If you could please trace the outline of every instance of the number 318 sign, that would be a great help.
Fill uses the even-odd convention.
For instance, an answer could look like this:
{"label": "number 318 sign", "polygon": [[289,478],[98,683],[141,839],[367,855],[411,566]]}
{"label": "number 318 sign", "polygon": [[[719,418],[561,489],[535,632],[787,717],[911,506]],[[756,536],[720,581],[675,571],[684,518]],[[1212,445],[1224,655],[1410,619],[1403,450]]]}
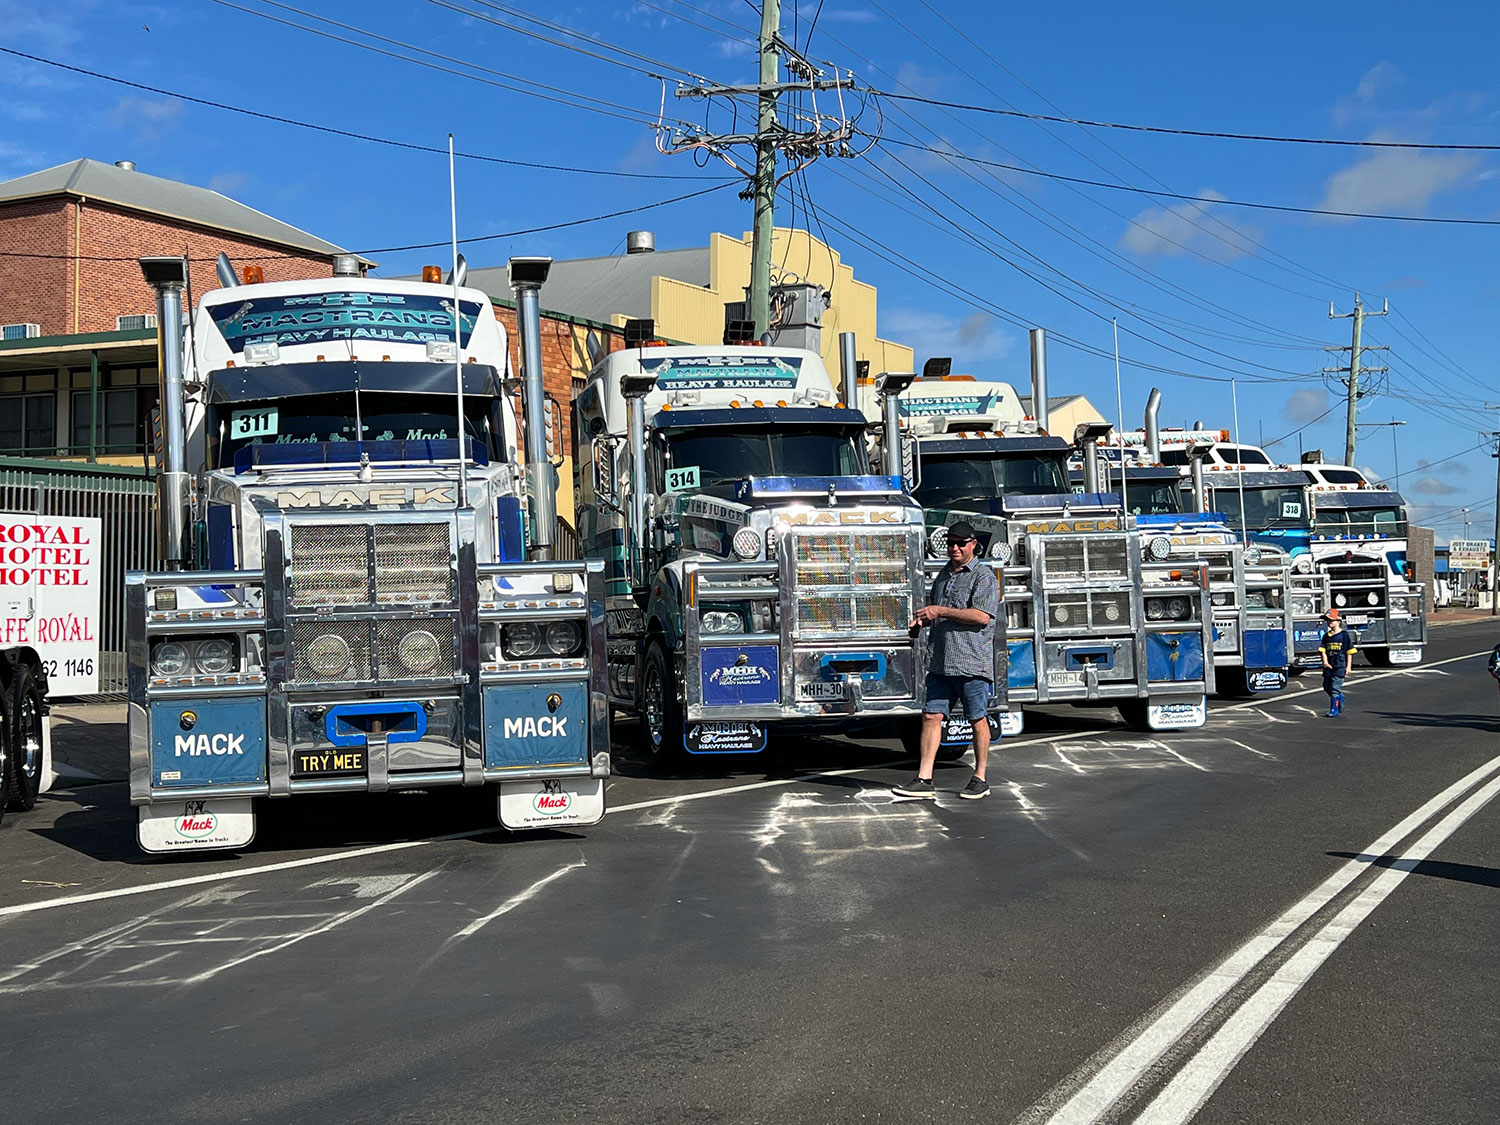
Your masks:
{"label": "number 318 sign", "polygon": [[27,644],[37,650],[45,665],[51,696],[71,696],[97,694],[99,674],[100,552],[101,521],[97,518],[41,516],[19,513],[0,513],[0,648]]}

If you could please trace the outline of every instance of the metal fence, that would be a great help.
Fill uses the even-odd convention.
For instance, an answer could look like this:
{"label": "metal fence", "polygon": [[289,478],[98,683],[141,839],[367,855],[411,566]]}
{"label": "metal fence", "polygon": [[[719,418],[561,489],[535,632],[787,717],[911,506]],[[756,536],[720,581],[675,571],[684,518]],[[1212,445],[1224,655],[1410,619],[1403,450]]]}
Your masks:
{"label": "metal fence", "polygon": [[156,537],[156,505],[154,484],[142,469],[65,462],[18,464],[13,461],[0,467],[0,511],[57,516],[90,517],[101,519],[100,588],[100,694],[121,697],[127,689],[125,656],[124,575],[132,569],[161,569]]}

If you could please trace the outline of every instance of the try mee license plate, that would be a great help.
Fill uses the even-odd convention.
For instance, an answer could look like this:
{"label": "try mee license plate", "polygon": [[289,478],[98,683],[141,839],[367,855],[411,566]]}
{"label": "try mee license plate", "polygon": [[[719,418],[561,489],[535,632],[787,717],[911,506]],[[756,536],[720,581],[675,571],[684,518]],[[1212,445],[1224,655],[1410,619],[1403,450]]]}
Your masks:
{"label": "try mee license plate", "polygon": [[292,777],[333,777],[365,774],[367,767],[366,747],[360,746],[306,750],[294,750],[292,754]]}

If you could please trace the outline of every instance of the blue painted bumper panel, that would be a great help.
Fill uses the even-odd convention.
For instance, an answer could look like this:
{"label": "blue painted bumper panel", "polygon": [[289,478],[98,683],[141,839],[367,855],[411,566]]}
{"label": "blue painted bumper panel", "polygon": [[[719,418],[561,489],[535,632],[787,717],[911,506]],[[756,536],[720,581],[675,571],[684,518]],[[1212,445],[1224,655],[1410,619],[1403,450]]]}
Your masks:
{"label": "blue painted bumper panel", "polygon": [[548,687],[497,685],[484,688],[485,768],[498,769],[553,765],[585,764],[588,759],[587,686],[578,682]]}
{"label": "blue painted bumper panel", "polygon": [[151,780],[154,787],[200,787],[264,782],[267,778],[266,751],[266,706],[263,698],[154,701],[151,705]]}
{"label": "blue painted bumper panel", "polygon": [[1203,680],[1205,675],[1204,650],[1201,632],[1195,631],[1188,632],[1160,632],[1148,634],[1146,642],[1148,680],[1152,682],[1178,682]]}

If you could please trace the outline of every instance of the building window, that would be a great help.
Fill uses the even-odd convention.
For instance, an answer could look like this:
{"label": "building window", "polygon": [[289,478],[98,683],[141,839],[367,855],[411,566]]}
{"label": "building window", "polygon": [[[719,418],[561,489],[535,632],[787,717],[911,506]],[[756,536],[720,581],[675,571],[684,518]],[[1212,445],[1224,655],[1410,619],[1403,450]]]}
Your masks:
{"label": "building window", "polygon": [[50,454],[56,452],[56,403],[53,393],[0,396],[0,455],[12,455],[44,453]]}
{"label": "building window", "polygon": [[[149,434],[149,415],[157,400],[157,388],[153,386],[132,386],[100,390],[98,397],[100,405],[100,420],[95,437],[97,454],[142,454],[146,451]],[[70,446],[75,453],[84,453],[90,449],[91,411],[92,396],[90,390],[73,390],[72,395],[72,421]]]}

